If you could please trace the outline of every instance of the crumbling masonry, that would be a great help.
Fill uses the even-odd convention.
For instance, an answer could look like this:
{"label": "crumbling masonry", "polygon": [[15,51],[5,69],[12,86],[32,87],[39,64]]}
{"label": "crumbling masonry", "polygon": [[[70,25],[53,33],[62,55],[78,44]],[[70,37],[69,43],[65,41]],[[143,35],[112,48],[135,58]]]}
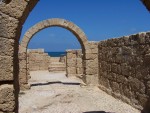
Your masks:
{"label": "crumbling masonry", "polygon": [[[27,56],[26,52],[27,46],[30,40],[34,34],[42,29],[49,27],[56,26],[62,27],[72,32],[77,38],[80,43],[82,48],[83,58],[83,78],[86,84],[91,85],[98,85],[102,89],[113,96],[119,98],[124,101],[130,104],[139,109],[149,112],[150,104],[149,84],[150,80],[149,75],[150,75],[149,70],[149,51],[150,33],[145,33],[134,35],[128,37],[124,37],[117,39],[112,39],[98,43],[99,42],[89,42],[86,36],[82,30],[77,26],[71,22],[63,19],[54,19],[46,20],[40,23],[36,26],[31,28],[25,35],[19,48],[19,42],[21,30],[24,23],[29,14],[37,3],[38,0],[6,0],[0,4],[0,113],[9,113],[18,112],[18,100],[19,86],[19,82],[21,83],[23,88],[25,89],[28,87],[27,78]],[[142,0],[150,10],[149,3],[144,1],[150,1],[148,0]],[[19,59],[23,61],[19,62]],[[19,81],[22,79],[24,81]]]}

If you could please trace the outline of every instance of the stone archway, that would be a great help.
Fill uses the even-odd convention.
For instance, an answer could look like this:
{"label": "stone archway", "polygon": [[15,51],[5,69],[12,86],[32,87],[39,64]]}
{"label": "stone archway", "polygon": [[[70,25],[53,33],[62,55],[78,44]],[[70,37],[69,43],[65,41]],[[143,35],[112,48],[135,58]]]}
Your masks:
{"label": "stone archway", "polygon": [[[58,26],[64,28],[68,30],[74,34],[78,40],[81,46],[83,54],[84,57],[85,55],[85,48],[87,43],[88,45],[88,41],[87,38],[85,34],[78,26],[71,22],[66,20],[57,18],[52,18],[54,19],[50,19],[42,21],[36,24],[27,31],[24,36],[20,44],[19,49],[19,58],[20,64],[19,62],[20,66],[19,65],[20,69],[19,76],[20,87],[22,90],[27,89],[29,88],[28,81],[28,74],[29,76],[27,61],[27,47],[30,41],[35,34],[41,30],[46,28],[49,27]],[[83,57],[83,61],[84,63],[84,59]]]}
{"label": "stone archway", "polygon": [[[22,26],[24,23],[29,14],[37,3],[38,3],[38,0],[19,0],[21,1],[13,0],[4,0],[7,2],[4,2],[0,3],[0,45],[0,68],[1,66],[0,73],[0,98],[2,99],[0,105],[1,105],[0,110],[0,112],[13,112],[18,113],[18,100],[19,86],[18,81],[19,83],[18,75],[19,75],[18,71],[22,69],[22,70],[26,75],[27,71],[24,72],[23,67],[25,68],[27,67],[22,66],[19,70],[18,56],[19,40],[22,28]],[[98,46],[97,42],[91,42],[85,41],[82,46],[85,46],[84,68],[84,72],[86,77],[87,82],[91,83],[95,83],[97,79],[98,82],[97,73],[98,75],[98,55],[97,57],[98,49],[97,45]],[[25,55],[26,54],[21,54],[20,58],[24,59]],[[24,45],[20,50],[20,52],[24,52]],[[83,40],[77,39],[81,42]],[[67,23],[66,25],[65,23],[66,27],[67,29]],[[23,64],[24,60],[22,60]],[[25,79],[27,78],[22,78]]]}

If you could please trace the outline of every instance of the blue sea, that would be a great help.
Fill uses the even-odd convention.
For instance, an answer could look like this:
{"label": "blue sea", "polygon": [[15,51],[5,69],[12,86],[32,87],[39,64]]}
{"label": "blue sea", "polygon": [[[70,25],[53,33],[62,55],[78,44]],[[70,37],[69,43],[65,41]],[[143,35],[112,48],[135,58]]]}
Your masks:
{"label": "blue sea", "polygon": [[58,57],[67,55],[66,54],[66,52],[45,52],[49,54],[49,56],[54,57]]}

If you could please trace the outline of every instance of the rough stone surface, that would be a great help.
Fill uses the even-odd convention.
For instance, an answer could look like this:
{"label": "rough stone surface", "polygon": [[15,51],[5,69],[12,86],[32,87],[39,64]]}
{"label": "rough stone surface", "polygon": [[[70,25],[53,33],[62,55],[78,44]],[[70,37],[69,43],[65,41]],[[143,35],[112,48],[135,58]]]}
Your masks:
{"label": "rough stone surface", "polygon": [[[106,76],[101,76],[98,78],[102,78],[107,81],[105,85],[110,86],[109,79],[106,79],[107,75],[110,76],[110,79],[113,79],[113,83],[117,79],[117,83],[119,84],[120,90],[124,96],[122,99],[129,103],[128,99],[133,101],[131,103],[137,103],[143,106],[145,102],[150,91],[148,82],[150,78],[149,69],[148,70],[149,64],[149,60],[150,56],[148,52],[150,40],[149,39],[149,35],[144,36],[140,34],[137,41],[136,38],[138,36],[124,37],[121,39],[112,39],[107,42],[104,41],[99,49],[103,51],[104,55],[99,52],[99,56],[99,61],[106,57],[104,64],[105,68],[99,70],[97,64],[93,67],[89,67],[86,63],[87,60],[91,59],[97,59],[97,54],[98,48],[97,50],[96,44],[89,43],[84,33],[79,27],[70,22],[63,19],[55,19],[53,20],[47,20],[42,24],[38,24],[37,27],[33,27],[31,31],[27,32],[25,36],[31,39],[33,35],[37,32],[46,27],[54,26],[58,26],[63,27],[70,30],[74,34],[76,35],[81,44],[83,51],[83,63],[84,69],[83,71],[85,75],[89,76],[87,72],[89,69],[89,73],[92,75],[91,70],[96,68],[96,73],[109,73],[104,75]],[[5,68],[1,68],[0,73],[0,88],[6,85],[6,88],[10,88],[8,84],[13,85],[12,90],[8,90],[12,93],[16,92],[15,94],[16,100],[14,105],[16,110],[12,109],[10,111],[11,102],[13,101],[9,101],[10,105],[0,104],[6,106],[5,111],[0,110],[0,112],[11,112],[17,112],[17,101],[18,95],[17,96],[18,84],[18,71],[25,69],[26,80],[28,79],[28,65],[26,64],[19,70],[20,65],[18,66],[18,44],[22,26],[28,15],[34,7],[39,0],[19,0],[19,2],[16,0],[5,0],[5,2],[1,3],[0,6],[0,45],[1,43],[0,50],[0,61],[1,67],[7,67]],[[27,47],[23,47],[28,43],[25,44],[26,40],[22,42],[24,43],[19,49],[19,53],[26,54]],[[118,72],[114,72],[109,74],[112,68],[111,62],[117,64],[117,68]],[[133,82],[132,78],[138,81],[137,86],[130,86]],[[125,80],[125,85],[116,77],[121,75],[121,79]],[[136,92],[131,90],[134,88],[138,89],[142,86],[141,90],[135,93]],[[149,0],[142,0],[144,1],[148,1],[146,4],[149,8],[149,4]],[[107,69],[105,67],[109,67],[107,72],[102,72]],[[119,49],[121,46],[125,46],[125,48]],[[129,83],[128,78],[130,76],[130,84],[126,84]],[[122,51],[121,54],[118,54],[118,51]],[[111,49],[112,53],[107,51]],[[11,56],[13,60],[9,61]],[[23,60],[27,60],[25,56]],[[0,95],[3,95],[1,90]],[[132,99],[127,98],[132,96]],[[20,48],[25,48],[21,50]],[[23,58],[24,55],[20,57]],[[120,63],[123,65],[118,65]],[[101,68],[101,65],[98,66]],[[130,37],[134,37],[133,39]],[[111,48],[107,48],[108,46]],[[6,63],[5,65],[2,63]],[[150,103],[148,99],[148,103]],[[116,69],[113,70],[116,71]],[[133,98],[136,97],[136,99]],[[19,75],[20,77],[20,72]],[[105,51],[106,48],[106,52]]]}
{"label": "rough stone surface", "polygon": [[[18,70],[19,72],[18,63],[18,40],[20,36],[22,24],[23,24],[26,18],[31,10],[35,5],[37,2],[37,0],[28,1],[24,0],[21,0],[20,2],[13,0],[3,0],[0,4],[0,69],[0,101],[4,99],[3,103],[0,103],[0,112],[3,113],[12,113],[16,112],[17,113],[17,108],[18,104],[17,100],[18,96]],[[13,99],[11,97],[12,95]]]}
{"label": "rough stone surface", "polygon": [[[145,106],[148,101],[150,95],[149,94],[149,83],[150,77],[149,79],[150,69],[149,71],[150,63],[150,56],[149,58],[150,50],[150,33],[148,32],[146,33],[141,33],[129,36],[114,39],[110,39],[103,41],[99,42],[99,71],[99,80],[100,88],[101,88],[106,91],[106,87],[107,88],[107,92],[115,97],[120,99],[126,102],[139,109],[141,109]],[[127,99],[123,98],[126,97]]]}
{"label": "rough stone surface", "polygon": [[[50,27],[57,26],[62,27],[70,31],[74,34],[75,34],[76,38],[78,39],[80,44],[81,44],[83,51],[84,55],[85,53],[84,49],[85,49],[88,43],[88,42],[87,38],[85,34],[78,26],[71,22],[66,20],[57,18],[53,18],[53,19],[44,20],[36,24],[32,27],[25,33],[23,38],[20,44],[19,49],[19,59],[21,59],[20,62],[21,62],[22,59],[23,61],[24,62],[24,60],[27,62],[27,57],[23,57],[23,54],[27,54],[27,46],[29,42],[36,33],[45,28]],[[23,64],[19,63],[19,67],[23,68],[24,69],[25,67],[29,68],[28,64],[26,63],[21,63]],[[27,68],[26,76],[24,78],[28,78],[28,70]],[[19,73],[19,78],[23,76],[22,72]],[[24,86],[22,84],[24,83],[20,82],[20,86]],[[78,71],[81,71],[79,68]],[[26,85],[27,83],[27,79],[26,80]],[[54,66],[53,70],[55,68]]]}
{"label": "rough stone surface", "polygon": [[82,54],[82,50],[67,50],[66,61],[66,74],[69,78],[71,76],[75,76],[82,77],[83,75],[83,65],[82,61],[83,55]]}
{"label": "rough stone surface", "polygon": [[13,66],[12,68],[13,64],[13,58],[8,56],[0,56],[0,62],[1,60],[0,67],[0,81],[9,81],[14,79],[13,74]]}
{"label": "rough stone surface", "polygon": [[14,90],[12,85],[1,85],[0,88],[0,112],[10,112],[14,111],[15,107],[15,103]]}
{"label": "rough stone surface", "polygon": [[45,50],[43,49],[28,49],[28,56],[29,70],[31,71],[44,70],[48,70],[48,66],[50,65],[50,59],[51,59],[49,55],[43,51]]}

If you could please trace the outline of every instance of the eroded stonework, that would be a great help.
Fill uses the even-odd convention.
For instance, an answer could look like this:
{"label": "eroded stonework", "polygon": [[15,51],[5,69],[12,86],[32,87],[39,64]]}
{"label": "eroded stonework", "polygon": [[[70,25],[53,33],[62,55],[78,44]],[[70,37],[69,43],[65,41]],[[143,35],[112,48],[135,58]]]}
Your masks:
{"label": "eroded stonework", "polygon": [[50,66],[51,58],[48,54],[49,53],[45,53],[44,50],[45,49],[28,49],[27,55],[28,53],[27,58],[28,56],[27,60],[28,58],[28,65],[27,63],[29,70],[30,71],[45,70],[48,70],[49,64]]}
{"label": "eroded stonework", "polygon": [[83,73],[83,63],[82,56],[83,58],[82,50],[67,50],[66,61],[66,73],[67,77],[74,76],[81,77],[82,79]]}
{"label": "eroded stonework", "polygon": [[[26,60],[27,56],[26,52],[28,43],[32,36],[41,29],[48,27],[52,24],[54,25],[63,27],[72,31],[73,35],[74,33],[81,45],[83,53],[83,66],[84,68],[83,73],[87,84],[96,83],[98,80],[98,68],[99,70],[99,82],[104,90],[110,94],[123,100],[141,109],[143,107],[145,112],[149,113],[150,106],[149,87],[150,89],[149,76],[149,41],[149,33],[145,33],[139,36],[133,35],[129,37],[118,39],[113,39],[106,41],[100,42],[99,47],[99,59],[98,56],[98,44],[88,41],[84,33],[76,26],[70,22],[62,20],[62,22],[58,21],[45,21],[49,24],[38,24],[38,27],[32,27],[30,31],[25,34],[25,38],[23,42],[21,47],[19,47],[19,40],[21,32],[22,26],[28,15],[32,10],[38,1],[39,0],[19,0],[19,2],[16,0],[10,0],[10,2],[5,2],[0,5],[0,59],[0,113],[9,113],[18,112],[18,101],[19,86],[18,82],[22,83],[24,87],[26,87],[28,78],[27,77],[27,66],[23,64],[27,64]],[[19,66],[19,60],[21,61]],[[19,55],[18,52],[18,47],[19,49]],[[97,67],[99,63],[99,68]],[[147,1],[149,0],[142,0]]]}
{"label": "eroded stonework", "polygon": [[113,96],[122,100],[126,102],[139,109],[143,109],[146,105],[149,100],[150,96],[150,44],[150,32],[144,33],[141,33],[129,36],[125,36],[120,38],[109,39],[104,41],[99,42],[99,84],[101,89],[102,89]]}

